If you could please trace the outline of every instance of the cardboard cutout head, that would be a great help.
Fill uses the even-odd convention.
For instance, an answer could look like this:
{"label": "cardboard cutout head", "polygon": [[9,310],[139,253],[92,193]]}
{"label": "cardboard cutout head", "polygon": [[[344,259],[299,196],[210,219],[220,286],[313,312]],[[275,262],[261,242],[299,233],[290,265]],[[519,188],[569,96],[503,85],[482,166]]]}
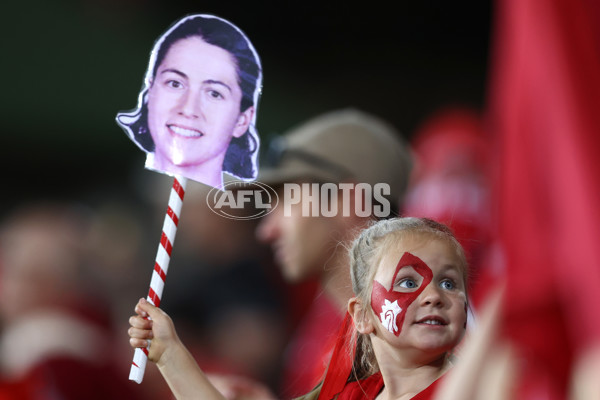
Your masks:
{"label": "cardboard cutout head", "polygon": [[117,114],[117,122],[140,148],[147,153],[145,168],[173,175],[179,175],[215,187],[222,187],[222,171],[245,181],[255,180],[257,173],[257,157],[259,142],[255,126],[257,105],[262,83],[262,71],[259,57],[251,43],[239,28],[227,21],[211,15],[192,15],[179,20],[157,40],[152,51],[142,90],[139,95],[137,109]]}

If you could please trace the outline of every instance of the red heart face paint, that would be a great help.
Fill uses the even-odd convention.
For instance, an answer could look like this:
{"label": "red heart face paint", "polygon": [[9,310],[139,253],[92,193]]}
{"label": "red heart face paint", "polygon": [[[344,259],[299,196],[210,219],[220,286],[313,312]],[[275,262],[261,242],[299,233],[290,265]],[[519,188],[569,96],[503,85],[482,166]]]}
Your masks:
{"label": "red heart face paint", "polygon": [[[377,281],[374,280],[371,298],[371,306],[373,310],[379,317],[383,325],[392,333],[397,336],[400,334],[408,306],[413,302],[432,280],[433,274],[431,269],[422,260],[406,251],[398,262],[395,272],[389,285],[390,289],[387,289]],[[394,291],[394,283],[401,269],[410,267],[423,277],[423,281],[415,291],[406,293]]]}

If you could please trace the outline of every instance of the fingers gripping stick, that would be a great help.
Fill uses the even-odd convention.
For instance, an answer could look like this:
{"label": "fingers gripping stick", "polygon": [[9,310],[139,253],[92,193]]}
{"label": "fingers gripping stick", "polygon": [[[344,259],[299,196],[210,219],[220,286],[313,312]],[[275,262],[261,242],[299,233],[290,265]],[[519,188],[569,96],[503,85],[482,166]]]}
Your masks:
{"label": "fingers gripping stick", "polygon": [[[178,175],[174,180],[169,199],[168,206],[163,226],[161,238],[157,253],[153,272],[147,299],[152,304],[159,308],[167,272],[180,214],[184,196],[187,179]],[[130,370],[129,379],[138,383],[142,382],[148,356],[148,348],[136,348],[134,355],[132,365]]]}

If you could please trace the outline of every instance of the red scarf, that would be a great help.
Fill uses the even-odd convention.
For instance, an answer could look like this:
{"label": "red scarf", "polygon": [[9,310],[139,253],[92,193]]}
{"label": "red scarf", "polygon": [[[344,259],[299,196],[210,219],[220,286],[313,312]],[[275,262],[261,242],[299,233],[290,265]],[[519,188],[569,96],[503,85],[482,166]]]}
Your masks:
{"label": "red scarf", "polygon": [[[374,400],[381,391],[384,385],[380,371],[363,380],[347,383],[349,377],[352,371],[352,367],[356,345],[353,333],[354,327],[352,317],[347,313],[339,331],[334,350],[317,400],[333,400],[338,396],[336,400]],[[440,380],[438,379],[429,386],[419,393],[411,398],[411,400],[427,400],[431,399]]]}
{"label": "red scarf", "polygon": [[329,365],[323,383],[318,400],[331,400],[343,390],[352,370],[355,348],[355,340],[351,340],[354,327],[352,318],[347,312],[339,332]]}

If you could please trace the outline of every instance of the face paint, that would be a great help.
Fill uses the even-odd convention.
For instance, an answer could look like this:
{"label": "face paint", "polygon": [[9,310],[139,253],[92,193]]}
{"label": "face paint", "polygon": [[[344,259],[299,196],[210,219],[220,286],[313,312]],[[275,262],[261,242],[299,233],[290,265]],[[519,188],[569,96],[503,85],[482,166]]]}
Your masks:
{"label": "face paint", "polygon": [[[373,310],[379,317],[383,325],[392,333],[397,336],[400,334],[407,308],[419,295],[432,280],[433,274],[431,270],[422,260],[408,252],[405,252],[399,261],[390,284],[390,290],[387,289],[377,281],[374,280],[371,298],[371,306]],[[393,289],[396,278],[400,270],[406,267],[411,267],[424,278],[421,284],[414,292],[405,293],[394,291]]]}

